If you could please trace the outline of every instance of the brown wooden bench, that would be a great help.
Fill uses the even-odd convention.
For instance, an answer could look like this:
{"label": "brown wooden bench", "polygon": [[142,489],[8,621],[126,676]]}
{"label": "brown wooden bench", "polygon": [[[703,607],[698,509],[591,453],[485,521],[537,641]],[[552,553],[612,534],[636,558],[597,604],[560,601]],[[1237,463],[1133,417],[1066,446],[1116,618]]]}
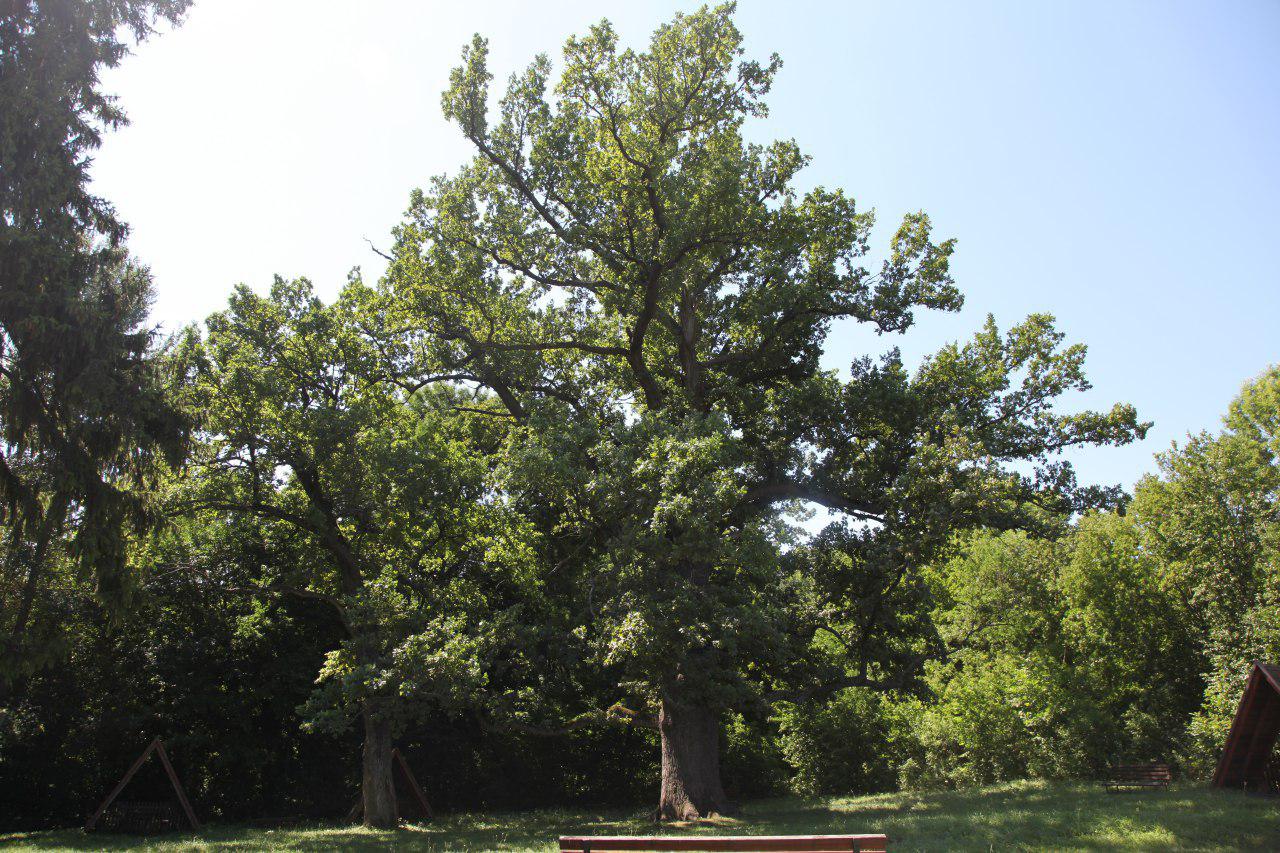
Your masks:
{"label": "brown wooden bench", "polygon": [[1119,764],[1111,768],[1111,776],[1102,782],[1108,792],[1126,789],[1157,788],[1167,788],[1172,780],[1172,771],[1167,763],[1149,763]]}
{"label": "brown wooden bench", "polygon": [[887,849],[887,836],[882,834],[859,834],[855,835],[749,836],[563,836],[559,839],[561,853],[616,853],[620,851],[711,851],[737,853],[884,853]]}

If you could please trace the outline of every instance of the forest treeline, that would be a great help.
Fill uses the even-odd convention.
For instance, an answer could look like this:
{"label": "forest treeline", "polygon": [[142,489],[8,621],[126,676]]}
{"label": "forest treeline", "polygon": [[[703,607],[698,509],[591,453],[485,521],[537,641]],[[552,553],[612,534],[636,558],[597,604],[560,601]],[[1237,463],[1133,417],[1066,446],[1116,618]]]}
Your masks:
{"label": "forest treeline", "polygon": [[[935,239],[926,214],[906,215],[882,251],[872,251],[874,216],[841,190],[794,188],[807,159],[790,140],[761,145],[744,139],[782,62],[745,59],[731,4],[675,17],[640,51],[622,48],[607,21],[566,43],[558,72],[540,55],[493,97],[484,39],[469,43],[442,99],[443,114],[474,147],[473,160],[413,193],[377,282],[354,273],[332,301],[301,279],[234,289],[225,310],[164,340],[146,323],[151,281],[109,204],[88,192],[86,167],[101,132],[125,120],[96,77],[187,7],[181,0],[28,0],[1,14],[0,400],[4,552],[0,556],[0,824],[28,827],[77,823],[153,736],[163,736],[199,812],[218,820],[344,816],[358,795],[367,825],[395,823],[391,748],[400,747],[437,809],[655,802],[660,818],[690,818],[731,810],[741,798],[779,792],[848,793],[1042,776],[1091,777],[1117,759],[1164,758],[1195,777],[1213,766],[1250,660],[1280,658],[1280,368],[1248,380],[1217,432],[1194,435],[1156,457],[1156,472],[1126,491],[1077,483],[1065,450],[1135,441],[1148,430],[1132,406],[1068,412],[1069,393],[1087,389],[1085,354],[1040,313],[1002,329],[991,317],[969,341],[946,344],[913,367],[887,346],[836,372],[820,365],[827,336],[860,327],[887,336],[909,333],[919,310],[958,311],[964,300],[948,268],[955,241]],[[815,504],[832,518],[820,527],[804,518]]]}

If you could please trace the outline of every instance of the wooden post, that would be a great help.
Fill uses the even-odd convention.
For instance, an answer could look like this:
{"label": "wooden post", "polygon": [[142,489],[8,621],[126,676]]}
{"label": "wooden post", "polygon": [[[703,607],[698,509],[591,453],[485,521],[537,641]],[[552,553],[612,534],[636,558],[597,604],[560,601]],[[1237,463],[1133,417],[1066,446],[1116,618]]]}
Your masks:
{"label": "wooden post", "polygon": [[407,782],[414,797],[417,801],[425,818],[432,821],[434,817],[432,809],[417,781],[397,747],[393,752],[393,758],[398,764]]}
{"label": "wooden post", "polygon": [[171,764],[161,739],[157,738],[155,742],[157,752],[178,799],[194,831],[200,831],[201,826],[196,816],[181,784]]}

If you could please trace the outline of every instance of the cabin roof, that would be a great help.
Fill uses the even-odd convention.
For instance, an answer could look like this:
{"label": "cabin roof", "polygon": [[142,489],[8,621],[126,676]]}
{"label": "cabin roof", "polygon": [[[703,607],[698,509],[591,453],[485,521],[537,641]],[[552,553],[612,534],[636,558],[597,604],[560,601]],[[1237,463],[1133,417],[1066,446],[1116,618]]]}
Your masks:
{"label": "cabin roof", "polygon": [[1280,732],[1280,666],[1254,661],[1247,683],[1214,776],[1214,785],[1218,787],[1237,787],[1256,789],[1263,787],[1265,771]]}

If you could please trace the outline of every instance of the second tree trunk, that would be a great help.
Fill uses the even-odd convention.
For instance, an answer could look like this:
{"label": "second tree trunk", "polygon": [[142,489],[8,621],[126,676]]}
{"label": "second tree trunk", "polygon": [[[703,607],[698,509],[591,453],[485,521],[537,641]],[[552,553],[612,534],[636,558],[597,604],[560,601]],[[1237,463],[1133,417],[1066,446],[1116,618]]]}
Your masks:
{"label": "second tree trunk", "polygon": [[394,829],[398,822],[397,806],[392,771],[392,746],[391,725],[389,720],[366,705],[363,711],[365,734],[362,767],[363,824],[368,827],[382,829]]}

